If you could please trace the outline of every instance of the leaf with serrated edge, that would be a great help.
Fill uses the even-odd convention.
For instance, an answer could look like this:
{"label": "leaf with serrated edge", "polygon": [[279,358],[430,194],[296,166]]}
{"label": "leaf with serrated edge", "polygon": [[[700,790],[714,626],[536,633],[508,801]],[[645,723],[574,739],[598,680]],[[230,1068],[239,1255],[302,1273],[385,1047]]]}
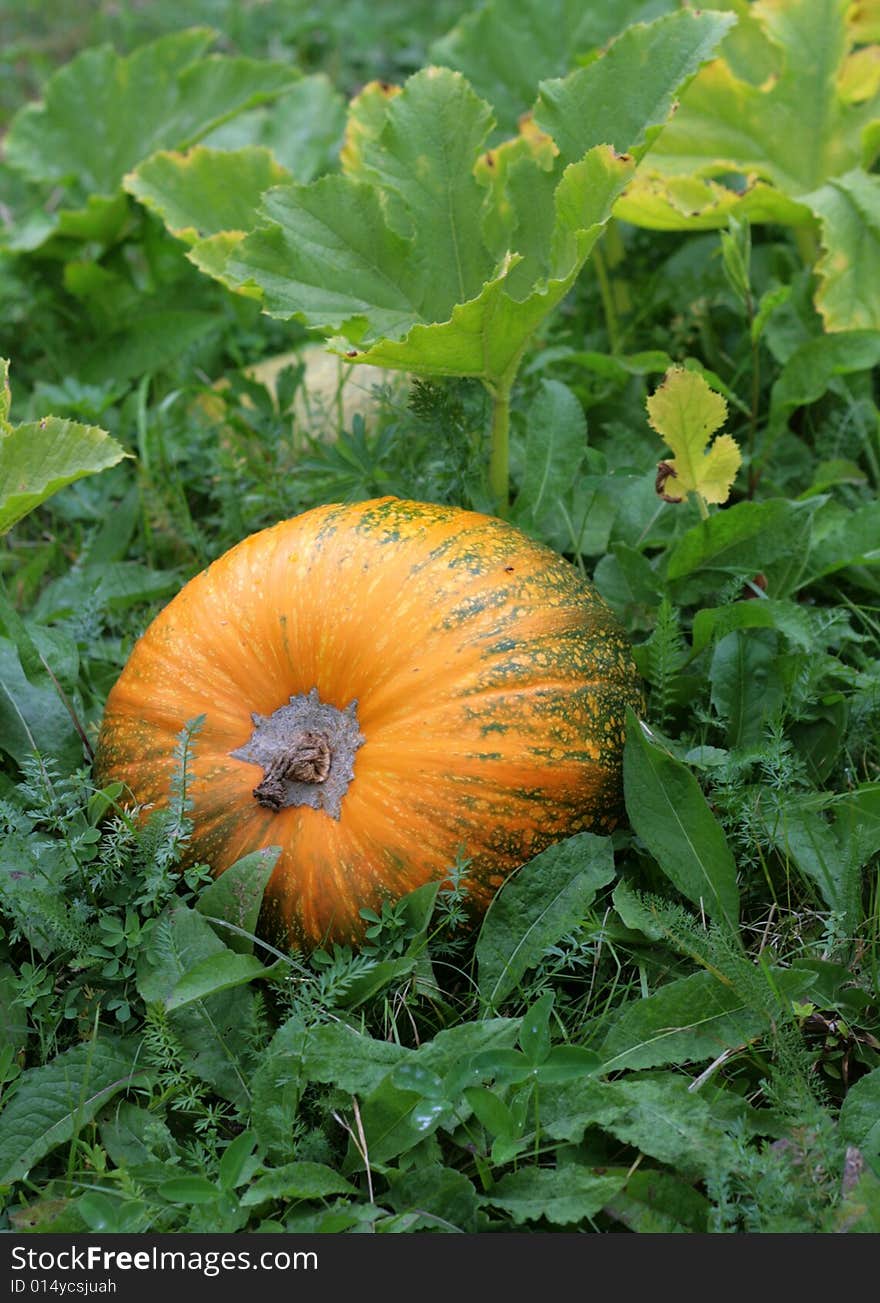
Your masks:
{"label": "leaf with serrated edge", "polygon": [[[595,148],[582,143],[574,159],[547,159],[521,148],[507,188],[488,184],[481,153],[491,121],[485,106],[457,73],[429,67],[410,79],[398,95],[370,86],[353,107],[343,159],[346,175],[270,191],[263,202],[267,224],[247,238],[225,266],[226,278],[248,289],[261,288],[268,313],[343,335],[333,345],[356,361],[432,375],[470,375],[496,385],[515,370],[528,337],[570,288],[634,170],[634,160],[607,146],[607,117],[591,118]],[[628,89],[626,123],[638,147],[665,118],[678,83],[710,55],[729,25],[728,16],[682,13],[628,37],[622,50],[652,50],[651,73]],[[594,73],[578,82],[577,98],[590,99],[591,77],[606,85],[609,72]],[[525,201],[524,176],[540,183]]]}
{"label": "leaf with serrated edge", "polygon": [[[607,48],[602,57],[558,80],[542,82],[534,113],[538,126],[552,136],[565,163],[573,162],[600,142],[642,158],[672,112],[676,90],[695,75],[736,21],[733,16],[716,12],[703,14],[685,10],[659,18],[651,24],[629,27]],[[628,88],[626,97],[619,94],[621,85]]]}
{"label": "leaf with serrated edge", "polygon": [[9,362],[0,358],[0,534],[4,533],[31,511],[62,488],[85,476],[113,466],[126,455],[124,449],[103,430],[50,416],[34,422],[13,427],[8,421],[10,398],[8,379]]}
{"label": "leaf with serrated edge", "polygon": [[[649,996],[625,1006],[619,1013],[600,1048],[605,1073],[626,1069],[649,1068],[670,1064],[697,1063],[715,1058],[725,1050],[743,1046],[769,1029],[771,1018],[767,1010],[754,1007],[732,986],[725,985],[708,971],[700,971],[661,986]],[[813,974],[792,970],[773,970],[774,984],[789,998],[795,998],[807,990],[814,980]]]}
{"label": "leaf with serrated edge", "polygon": [[880,280],[880,177],[856,169],[804,197],[803,201],[820,220],[823,251],[815,266],[820,285],[815,297],[816,306],[823,317],[826,331],[863,330],[880,330],[880,294],[876,291]]}
{"label": "leaf with serrated edge", "polygon": [[[876,218],[869,218],[870,235],[866,239],[858,216],[862,205],[853,193],[842,197],[824,193],[826,184],[871,167],[880,147],[880,82],[873,76],[853,86],[852,46],[857,39],[871,39],[848,22],[852,7],[849,0],[765,0],[752,6],[749,20],[752,57],[745,65],[765,61],[775,69],[770,77],[747,80],[723,57],[705,66],[684,93],[679,110],[654,146],[649,163],[616,206],[619,218],[656,229],[705,229],[726,226],[729,216],[801,226],[809,222],[811,207],[819,216],[834,247],[818,267],[824,288],[818,302],[829,330],[848,330],[876,319],[876,309],[865,301],[876,278]],[[712,178],[739,173],[746,184],[734,189]],[[859,189],[873,191],[873,181],[862,171]],[[877,47],[866,47],[874,60]]]}
{"label": "leaf with serrated edge", "polygon": [[580,1222],[598,1213],[624,1186],[627,1176],[626,1169],[620,1169],[612,1175],[597,1173],[586,1167],[565,1164],[555,1168],[523,1167],[502,1177],[484,1198],[484,1202],[508,1212],[516,1224],[543,1219],[555,1224],[564,1225]]}
{"label": "leaf with serrated edge", "polygon": [[463,72],[482,96],[492,103],[504,129],[514,129],[518,118],[533,103],[538,83],[543,78],[564,76],[578,61],[578,57],[605,46],[610,39],[632,23],[652,20],[671,7],[670,0],[614,0],[613,4],[584,5],[583,0],[489,0],[486,4],[469,8],[451,32],[430,47],[433,61]]}
{"label": "leaf with serrated edge", "polygon": [[194,29],[164,36],[135,50],[130,56],[118,56],[109,45],[86,50],[56,72],[47,82],[44,103],[27,106],[14,117],[5,142],[7,161],[35,180],[69,184],[77,195],[113,195],[125,174],[158,148],[184,148],[235,114],[275,97],[300,79],[301,73],[289,64],[222,56],[204,56],[216,35],[208,29]]}
{"label": "leaf with serrated edge", "polygon": [[476,946],[481,995],[490,1006],[497,1006],[516,985],[524,973],[538,962],[548,946],[553,944],[581,918],[600,888],[613,878],[613,856],[610,839],[585,832],[552,846],[525,865],[506,882],[486,914]]}
{"label": "leaf with serrated edge", "polygon": [[658,389],[647,400],[649,423],[674,452],[674,458],[663,463],[672,472],[664,487],[664,495],[680,501],[690,492],[698,493],[707,503],[722,503],[726,501],[741,462],[741,453],[734,439],[728,435],[717,436],[706,451],[712,435],[726,420],[727,406],[725,399],[713,390],[699,373],[673,366],[667,373]]}
{"label": "leaf with serrated edge", "polygon": [[268,189],[291,179],[287,170],[277,163],[268,148],[253,146],[237,150],[223,151],[196,146],[186,152],[160,151],[153,154],[124,178],[124,188],[163,220],[172,234],[192,245],[205,237],[225,233],[244,234],[254,227],[261,195]]}
{"label": "leaf with serrated edge", "polygon": [[142,1083],[149,1070],[137,1063],[136,1044],[107,1037],[92,1043],[78,1045],[45,1064],[25,1071],[18,1083],[15,1096],[4,1108],[0,1124],[0,1183],[8,1184],[24,1177],[32,1166],[53,1149],[71,1139],[79,1129],[91,1120],[105,1103],[135,1082]]}

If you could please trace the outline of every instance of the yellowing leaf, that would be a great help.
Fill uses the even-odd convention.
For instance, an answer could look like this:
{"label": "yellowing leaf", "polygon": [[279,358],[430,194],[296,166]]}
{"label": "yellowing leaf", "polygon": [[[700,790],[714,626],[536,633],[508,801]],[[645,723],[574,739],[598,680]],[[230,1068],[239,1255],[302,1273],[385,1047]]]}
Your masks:
{"label": "yellowing leaf", "polygon": [[658,490],[669,501],[682,501],[689,492],[697,493],[706,503],[722,503],[726,501],[742,459],[739,447],[730,435],[720,435],[708,446],[712,436],[727,417],[727,403],[721,395],[713,391],[700,374],[674,366],[667,372],[661,385],[647,401],[649,423],[673,451],[675,457],[660,463]]}
{"label": "yellowing leaf", "polygon": [[[875,285],[877,202],[871,204],[867,238],[849,196],[842,202],[827,189],[841,182],[869,194],[880,149],[880,46],[880,0],[734,0],[741,20],[718,59],[707,62],[681,94],[680,108],[653,144],[648,160],[615,206],[616,217],[651,229],[684,230],[724,228],[731,217],[815,229],[817,216],[829,255],[819,272],[824,292],[815,300],[828,333],[880,328],[880,309],[864,288]],[[834,206],[832,231],[819,204]],[[855,299],[849,287],[855,283],[862,290]]]}

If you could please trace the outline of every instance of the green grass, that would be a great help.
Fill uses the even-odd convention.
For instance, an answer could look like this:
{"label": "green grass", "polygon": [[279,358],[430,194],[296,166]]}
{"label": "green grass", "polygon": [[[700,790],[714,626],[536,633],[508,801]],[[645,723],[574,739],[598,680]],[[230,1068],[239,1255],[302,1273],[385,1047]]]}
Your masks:
{"label": "green grass", "polygon": [[[191,828],[187,780],[198,728],[181,735],[176,778],[164,809],[134,812],[118,784],[97,791],[89,765],[105,699],[140,631],[186,580],[247,534],[319,503],[391,494],[494,510],[487,474],[488,400],[478,381],[388,383],[365,395],[313,379],[309,334],[200,276],[161,225],[132,203],[124,232],[109,249],[62,239],[41,250],[0,250],[0,355],[10,358],[15,423],[52,414],[105,428],[132,457],[65,489],[16,526],[0,546],[0,1084],[0,1163],[5,1227],[21,1231],[374,1231],[819,1232],[880,1230],[880,704],[880,445],[875,364],[821,367],[830,350],[791,231],[754,227],[745,297],[726,273],[719,234],[658,234],[616,224],[558,312],[543,324],[512,396],[511,471],[515,519],[590,576],[626,626],[646,685],[649,735],[633,724],[625,755],[630,814],[609,839],[583,835],[546,852],[508,881],[480,928],[468,921],[468,847],[441,884],[368,915],[363,947],[284,955],[255,935],[259,891],[245,902],[202,864],[181,869]],[[458,6],[419,6],[404,33],[396,6],[341,5],[327,26],[307,6],[222,4],[186,16],[221,28],[221,48],[327,70],[346,94],[369,75],[402,76],[417,67]],[[663,449],[644,409],[670,358],[708,372],[729,399],[728,429],[748,454],[730,503],[703,526],[694,503],[663,503],[653,487]],[[14,91],[3,91],[7,118],[59,60],[108,35],[127,49],[178,21],[158,3],[108,18],[88,5],[44,52],[22,7]],[[157,302],[198,309],[203,328],[178,341],[125,334]],[[14,234],[47,196],[0,164],[0,192]],[[267,386],[246,369],[289,350],[301,357]],[[525,492],[536,459],[546,467],[552,501],[539,511]],[[107,273],[94,292],[74,291],[83,263]],[[864,331],[859,346],[868,359],[878,332]],[[767,311],[756,339],[749,326],[762,302]],[[564,439],[545,412],[572,423]]]}

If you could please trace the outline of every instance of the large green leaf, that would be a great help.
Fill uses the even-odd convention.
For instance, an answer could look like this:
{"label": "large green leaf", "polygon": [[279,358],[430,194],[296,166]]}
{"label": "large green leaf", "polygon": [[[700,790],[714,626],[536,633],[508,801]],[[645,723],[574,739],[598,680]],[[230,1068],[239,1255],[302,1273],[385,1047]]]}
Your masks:
{"label": "large green leaf", "polygon": [[[253,952],[253,935],[256,931],[264,892],[280,854],[280,847],[267,847],[247,854],[231,865],[200,893],[196,906],[198,912],[214,922],[219,936],[230,950],[247,955]],[[231,924],[228,929],[223,923]]]}
{"label": "large green leaf", "polygon": [[582,0],[492,0],[465,13],[455,28],[430,48],[433,61],[461,71],[494,107],[500,125],[506,130],[513,130],[520,115],[533,104],[539,80],[566,75],[576,64],[579,58],[604,45],[631,23],[650,21],[674,7],[674,0],[602,0],[585,5]]}
{"label": "large green leaf", "polygon": [[113,237],[120,229],[115,203],[124,175],[156,150],[187,147],[235,115],[277,97],[300,80],[299,70],[286,63],[206,54],[216,35],[210,29],[196,28],[164,36],[122,57],[106,46],[85,50],[51,76],[46,84],[44,101],[24,106],[12,121],[4,145],[7,162],[34,181],[64,187],[64,200],[51,220],[44,223],[26,243],[28,249],[42,243],[57,230],[76,235],[75,225],[85,223],[79,238],[99,238],[94,227],[114,220],[104,236]]}
{"label": "large green leaf", "polygon": [[565,162],[573,162],[596,144],[604,143],[642,158],[675,110],[675,93],[699,72],[735,21],[732,16],[719,13],[703,14],[685,10],[656,19],[653,23],[627,28],[601,57],[561,79],[542,82],[534,113],[538,126],[552,137]]}
{"label": "large green leaf", "polygon": [[27,1070],[22,1076],[13,1099],[4,1108],[0,1124],[0,1183],[9,1183],[25,1176],[31,1167],[54,1148],[68,1141],[88,1122],[108,1100],[134,1083],[142,1083],[150,1071],[137,1062],[137,1044],[106,1036],[96,1041],[79,1045],[59,1055],[49,1063]]}
{"label": "large green leaf", "polygon": [[125,189],[159,215],[172,233],[189,244],[194,244],[202,238],[224,232],[245,232],[253,227],[260,197],[267,189],[290,179],[290,175],[265,147],[254,146],[225,151],[198,145],[186,152],[158,151],[125,177]]}
{"label": "large green leaf", "polygon": [[110,195],[118,189],[125,173],[157,149],[188,146],[232,115],[282,92],[300,77],[289,64],[205,55],[215,36],[209,29],[192,29],[159,38],[122,57],[107,46],[86,50],[56,72],[46,84],[44,101],[21,109],[11,124],[5,144],[7,161],[35,180],[67,184],[84,200],[88,194]]}
{"label": "large green leaf", "polygon": [[[627,1068],[650,1068],[667,1064],[696,1063],[717,1057],[725,1050],[743,1046],[766,1031],[771,1023],[772,1009],[758,1006],[750,996],[723,982],[709,971],[700,971],[662,986],[648,997],[625,1006],[609,1031],[600,1049],[604,1062],[602,1072],[618,1071]],[[772,976],[773,986],[766,989],[767,1005],[775,1001],[775,988],[790,1000],[805,991],[815,978],[813,974],[790,970],[775,970]]]}
{"label": "large green leaf", "polygon": [[624,1187],[628,1172],[622,1168],[609,1175],[605,1168],[596,1170],[572,1164],[562,1164],[556,1168],[524,1167],[504,1175],[484,1198],[484,1202],[508,1212],[516,1224],[544,1219],[554,1224],[568,1225],[591,1218]]}
{"label": "large green leaf", "polygon": [[279,165],[299,182],[308,182],[338,165],[338,154],[345,128],[346,101],[326,75],[319,73],[301,78],[271,106],[262,106],[239,115],[207,135],[203,143],[217,150],[239,150],[246,146],[262,146],[270,150]]}
{"label": "large green leaf", "polygon": [[759,177],[787,195],[798,196],[814,190],[827,179],[873,161],[865,155],[863,137],[867,127],[880,116],[880,90],[853,103],[846,98],[843,76],[854,38],[846,22],[850,0],[766,0],[751,7],[768,43],[777,46],[780,56],[778,74],[760,86],[736,76],[725,59],[716,60],[703,69],[682,97],[681,107],[654,149],[651,168],[664,176],[714,176],[733,170]]}
{"label": "large green leaf", "polygon": [[655,741],[646,726],[628,708],[627,715],[627,734],[624,752],[624,789],[627,812],[633,827],[675,887],[715,919],[735,928],[739,912],[739,895],[736,879],[736,865],[720,825],[715,819],[692,773]]}
{"label": "large green leaf", "polygon": [[290,179],[290,173],[277,162],[267,147],[253,146],[232,150],[219,150],[200,145],[186,152],[158,151],[125,177],[124,184],[127,190],[162,219],[173,234],[191,246],[190,258],[203,272],[225,282],[225,268],[228,258],[255,223],[261,196],[268,189]]}
{"label": "large green leaf", "polygon": [[803,201],[820,220],[823,253],[815,266],[821,284],[814,300],[830,330],[880,330],[880,297],[876,288],[880,280],[880,178],[857,168],[843,175],[829,180],[824,186],[803,197]]}
{"label": "large green leaf", "polygon": [[0,534],[4,533],[31,511],[60,489],[84,476],[114,466],[126,455],[123,448],[103,430],[50,416],[37,421],[14,426],[8,422],[9,405],[8,362],[0,358]]}
{"label": "large green leaf", "polygon": [[[609,54],[548,90],[541,111],[561,124],[560,112],[578,115],[578,131],[567,124],[562,154],[531,129],[493,155],[484,153],[492,122],[491,111],[460,74],[432,67],[415,75],[400,92],[373,84],[352,105],[342,159],[343,175],[270,190],[264,200],[264,225],[241,242],[224,267],[225,279],[261,290],[268,313],[344,336],[338,346],[359,361],[431,374],[472,375],[495,385],[515,369],[530,334],[572,285],[634,167],[634,158],[620,156],[611,145],[640,152],[669,113],[676,88],[710,56],[732,21],[726,15],[681,13],[628,33]],[[642,74],[622,93],[618,76],[638,66]]]}
{"label": "large green leaf", "polygon": [[[569,1083],[543,1092],[541,1104],[541,1129],[550,1137],[577,1143],[589,1126],[597,1126],[645,1153],[692,1176],[716,1170],[726,1151],[730,1113],[713,1106],[711,1088],[704,1087],[698,1094],[690,1090],[686,1076],[660,1072],[636,1075],[612,1082]],[[729,1092],[724,1092],[734,1119],[740,1110]]]}
{"label": "large green leaf", "polygon": [[599,889],[611,881],[614,875],[613,854],[610,840],[585,832],[550,847],[520,869],[503,887],[487,912],[476,947],[480,991],[487,1004],[496,1007],[517,984],[525,972],[539,961],[546,949],[579,924]]}
{"label": "large green leaf", "polygon": [[[853,8],[848,0],[760,0],[750,8],[748,37],[753,60],[774,67],[773,75],[755,82],[724,57],[705,66],[685,92],[678,112],[655,144],[649,166],[633,183],[615,211],[626,220],[658,229],[702,229],[725,226],[732,215],[802,226],[819,219],[828,251],[817,268],[824,284],[816,302],[830,331],[880,326],[880,310],[868,294],[877,274],[880,187],[867,173],[880,149],[880,79],[858,75],[862,67],[874,67],[876,55],[852,49],[863,36],[848,20]],[[731,186],[718,179],[730,173],[745,178],[744,185]]]}

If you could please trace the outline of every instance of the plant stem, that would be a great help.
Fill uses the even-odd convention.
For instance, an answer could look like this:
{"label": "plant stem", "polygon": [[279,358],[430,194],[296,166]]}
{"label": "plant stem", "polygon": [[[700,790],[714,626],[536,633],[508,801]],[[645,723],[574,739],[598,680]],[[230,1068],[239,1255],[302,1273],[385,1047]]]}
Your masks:
{"label": "plant stem", "polygon": [[747,497],[752,500],[757,484],[754,467],[754,457],[757,428],[758,411],[760,399],[760,352],[759,341],[755,336],[753,327],[755,318],[754,307],[751,291],[746,296],[746,309],[751,351],[751,388],[749,421],[747,439],[747,449],[749,461]]}
{"label": "plant stem", "polygon": [[627,250],[620,232],[620,223],[612,216],[608,221],[601,242],[605,252],[605,259],[608,269],[613,301],[617,314],[625,316],[632,311],[632,300],[628,281],[616,270],[626,263]]}
{"label": "plant stem", "polygon": [[705,500],[702,494],[696,491],[694,494],[700,515],[702,520],[707,521],[709,518],[709,511]]}
{"label": "plant stem", "polygon": [[600,249],[596,246],[592,253],[592,258],[595,269],[601,297],[610,350],[611,354],[618,354],[620,347],[620,330],[614,298],[604,257]]}
{"label": "plant stem", "polygon": [[494,381],[483,381],[491,396],[493,406],[490,433],[489,486],[495,500],[499,515],[506,516],[509,505],[509,447],[510,395],[518,372],[525,345],[512,360],[503,375]]}
{"label": "plant stem", "polygon": [[509,505],[509,438],[510,388],[499,387],[492,391],[493,406],[490,441],[489,484],[500,514],[505,515]]}

